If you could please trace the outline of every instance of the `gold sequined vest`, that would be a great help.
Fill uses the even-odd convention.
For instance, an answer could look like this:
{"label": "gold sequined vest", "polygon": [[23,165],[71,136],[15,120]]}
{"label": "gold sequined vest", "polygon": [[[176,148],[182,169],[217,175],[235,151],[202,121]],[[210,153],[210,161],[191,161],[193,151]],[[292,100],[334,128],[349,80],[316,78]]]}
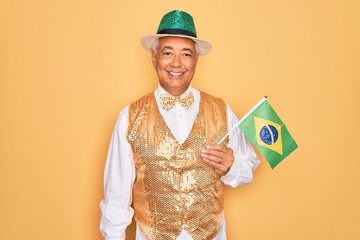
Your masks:
{"label": "gold sequined vest", "polygon": [[222,100],[201,92],[199,111],[196,117],[191,131],[186,141],[180,145],[170,131],[160,113],[153,93],[147,95],[130,105],[129,112],[128,140],[132,148],[135,162],[136,178],[133,189],[133,203],[135,211],[135,220],[147,239],[155,240],[176,239],[183,228],[196,240],[209,240],[216,236],[222,226],[223,196],[223,185],[213,168],[205,163],[200,156],[200,151],[203,147],[212,142],[217,142],[227,133],[227,118],[226,105]]}

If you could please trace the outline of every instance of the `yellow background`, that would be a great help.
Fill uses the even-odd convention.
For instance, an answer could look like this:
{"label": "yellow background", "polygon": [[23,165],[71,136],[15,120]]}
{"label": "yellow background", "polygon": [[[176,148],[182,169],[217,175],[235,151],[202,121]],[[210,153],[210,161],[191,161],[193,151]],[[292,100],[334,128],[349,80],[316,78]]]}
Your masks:
{"label": "yellow background", "polygon": [[[150,54],[141,48],[139,40],[143,34],[154,33],[163,14],[176,8],[188,11],[195,17],[199,37],[212,41],[214,51],[199,61],[193,85],[225,100],[240,118],[264,95],[269,95],[269,101],[282,118],[299,145],[298,149],[272,171],[264,159],[256,172],[253,184],[237,189],[227,188],[225,197],[228,238],[232,240],[244,239],[295,240],[342,239],[353,240],[360,239],[360,174],[359,139],[360,103],[359,99],[360,61],[360,2],[356,0],[314,0],[292,1],[282,0],[228,1],[191,0],[116,1],[74,0],[50,1],[0,0],[0,239],[13,240],[25,239],[78,240],[101,240],[98,228],[100,215],[99,202],[103,197],[102,177],[109,140],[119,111],[128,104],[156,87],[157,81],[150,60]],[[134,225],[128,231],[132,240]]]}

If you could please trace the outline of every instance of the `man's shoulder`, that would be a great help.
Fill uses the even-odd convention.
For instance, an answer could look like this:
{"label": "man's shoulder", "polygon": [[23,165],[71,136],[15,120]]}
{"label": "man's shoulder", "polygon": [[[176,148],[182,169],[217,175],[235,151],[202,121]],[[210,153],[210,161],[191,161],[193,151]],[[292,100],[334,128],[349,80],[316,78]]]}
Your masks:
{"label": "man's shoulder", "polygon": [[137,99],[130,104],[131,105],[138,104],[142,102],[145,102],[152,98],[154,98],[154,93],[152,92],[153,93],[149,93],[142,96]]}
{"label": "man's shoulder", "polygon": [[155,99],[153,91],[152,93],[147,93],[149,94],[144,95],[133,102],[129,105],[130,110],[139,109],[154,102],[155,104]]}
{"label": "man's shoulder", "polygon": [[224,100],[222,98],[218,97],[215,96],[206,92],[199,90],[200,94],[201,97],[208,101],[213,101],[211,102],[222,104],[226,104]]}
{"label": "man's shoulder", "polygon": [[152,92],[148,93],[140,97],[133,102],[134,103],[141,101],[145,99],[149,99],[149,98],[154,96],[154,94],[155,93]]}

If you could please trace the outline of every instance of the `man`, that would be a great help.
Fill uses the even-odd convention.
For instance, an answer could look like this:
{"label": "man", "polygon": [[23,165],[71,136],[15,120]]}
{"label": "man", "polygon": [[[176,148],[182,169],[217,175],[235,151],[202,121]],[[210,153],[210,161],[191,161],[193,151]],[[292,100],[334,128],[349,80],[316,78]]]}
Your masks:
{"label": "man", "polygon": [[223,212],[223,183],[235,187],[252,182],[252,173],[259,164],[259,160],[248,141],[240,131],[233,131],[223,143],[217,144],[228,131],[238,120],[229,107],[220,99],[193,88],[191,84],[195,71],[198,57],[206,54],[212,49],[209,42],[197,38],[192,16],[185,12],[176,10],[165,14],[160,23],[157,34],[143,36],[141,42],[144,49],[152,51],[152,62],[158,77],[159,85],[155,92],[148,94],[126,107],[120,114],[114,130],[109,149],[104,178],[105,197],[101,204],[102,214],[100,228],[105,240],[125,239],[125,229],[131,222],[134,211],[137,225],[136,239],[177,239],[182,240],[187,239],[226,240],[225,218]]}

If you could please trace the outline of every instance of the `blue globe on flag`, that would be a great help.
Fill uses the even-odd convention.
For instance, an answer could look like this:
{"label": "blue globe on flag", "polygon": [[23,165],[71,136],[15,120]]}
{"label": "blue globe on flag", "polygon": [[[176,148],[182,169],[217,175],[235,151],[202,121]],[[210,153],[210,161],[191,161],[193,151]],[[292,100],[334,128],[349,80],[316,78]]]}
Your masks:
{"label": "blue globe on flag", "polygon": [[259,133],[259,134],[261,141],[268,145],[272,145],[273,144],[277,141],[279,136],[278,131],[274,126],[270,125],[266,125],[262,127]]}

